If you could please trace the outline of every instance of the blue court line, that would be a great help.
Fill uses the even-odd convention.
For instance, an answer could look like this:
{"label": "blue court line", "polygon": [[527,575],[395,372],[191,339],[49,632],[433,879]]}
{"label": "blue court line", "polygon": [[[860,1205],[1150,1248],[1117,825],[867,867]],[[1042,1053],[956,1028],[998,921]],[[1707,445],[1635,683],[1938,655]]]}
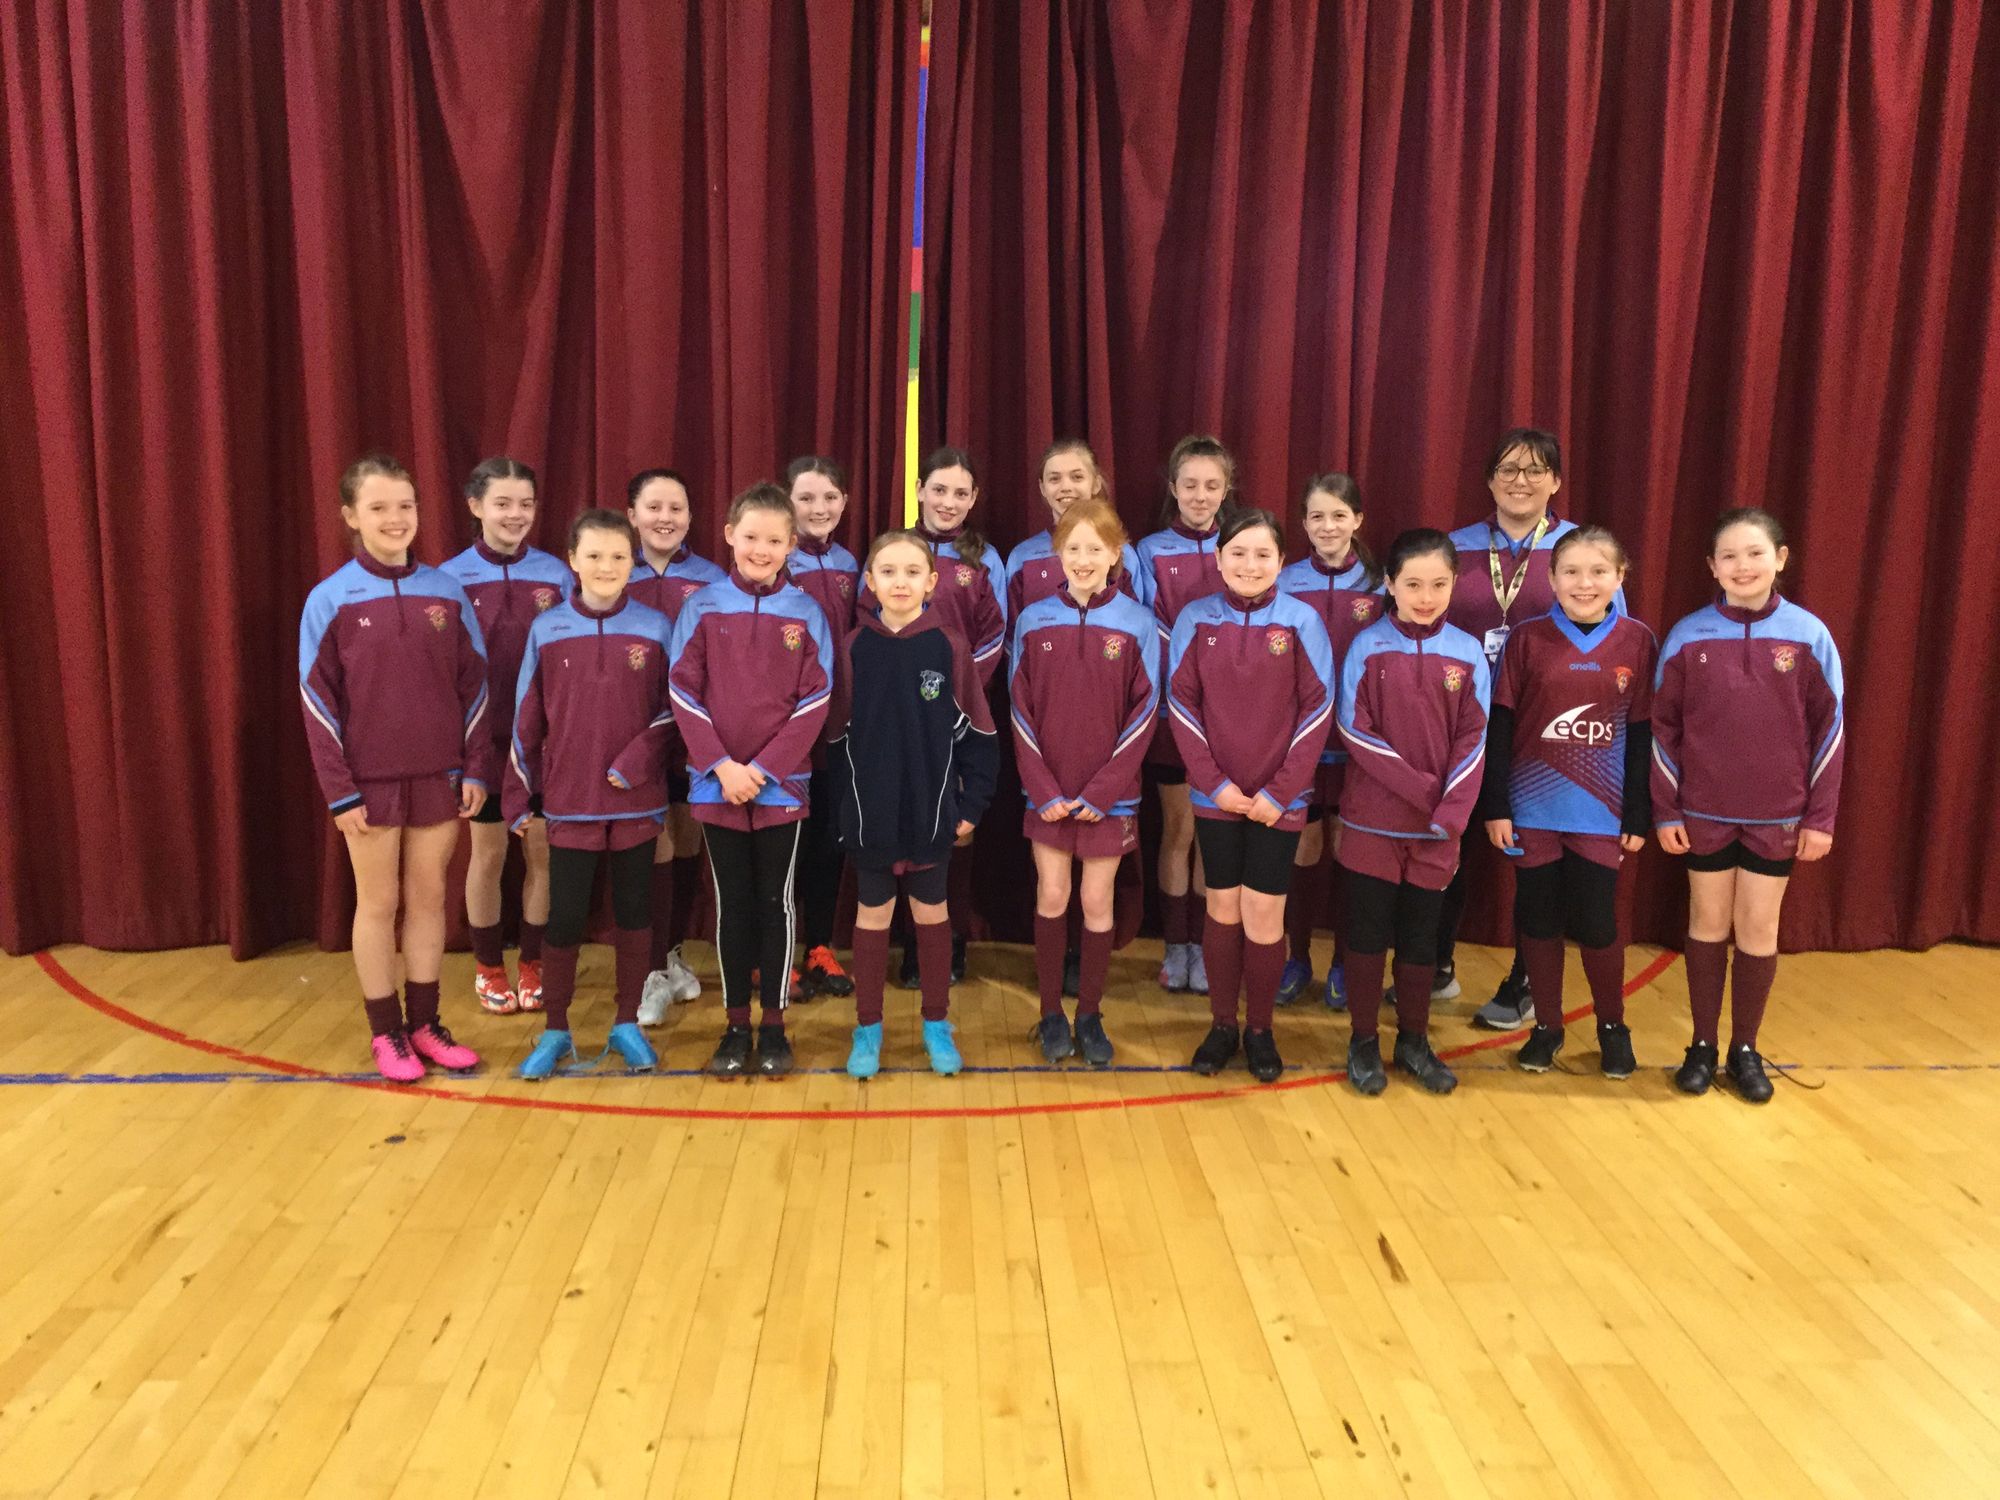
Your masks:
{"label": "blue court line", "polygon": [[[236,1082],[275,1084],[375,1083],[381,1081],[375,1072],[305,1075],[240,1070],[204,1072],[167,1071],[131,1074],[92,1072],[0,1072],[0,1086],[133,1085],[226,1084]],[[1765,1060],[1766,1069],[1791,1073],[1808,1072],[1939,1073],[2000,1071],[2000,1062],[1948,1063],[1871,1063],[1809,1065]],[[1099,1069],[1044,1066],[963,1068],[967,1075],[1004,1075],[1189,1074],[1187,1065],[1117,1065]],[[649,1074],[627,1074],[621,1071],[576,1074],[571,1079],[675,1078],[710,1079],[707,1069],[688,1069],[659,1069]],[[1513,1063],[1498,1060],[1490,1062],[1460,1061],[1453,1066],[1455,1071],[1513,1072]],[[844,1068],[795,1069],[791,1076],[847,1077]],[[933,1076],[929,1068],[883,1068],[879,1076]],[[1290,1067],[1287,1075],[1339,1072],[1329,1067]],[[513,1078],[512,1071],[476,1076]],[[1579,1069],[1576,1076],[1592,1076],[1589,1069]],[[448,1080],[451,1074],[433,1075]]]}

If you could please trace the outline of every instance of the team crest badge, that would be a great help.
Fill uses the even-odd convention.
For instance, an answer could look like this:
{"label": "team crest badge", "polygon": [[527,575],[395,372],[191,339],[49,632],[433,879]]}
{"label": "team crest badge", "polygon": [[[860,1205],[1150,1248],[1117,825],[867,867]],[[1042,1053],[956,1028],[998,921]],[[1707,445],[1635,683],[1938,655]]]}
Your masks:
{"label": "team crest badge", "polygon": [[928,669],[920,672],[919,683],[920,696],[926,701],[935,701],[941,693],[944,683],[943,673]]}
{"label": "team crest badge", "polygon": [[1633,674],[1630,668],[1621,666],[1615,669],[1615,679],[1617,691],[1621,694],[1627,692],[1631,684]]}
{"label": "team crest badge", "polygon": [[1288,631],[1273,628],[1266,633],[1267,650],[1274,656],[1283,656],[1290,650],[1291,640]]}
{"label": "team crest badge", "polygon": [[1796,663],[1796,652],[1794,647],[1787,645],[1773,647],[1773,666],[1779,673],[1788,673],[1794,670]]}
{"label": "team crest badge", "polygon": [[636,671],[641,670],[645,667],[647,653],[645,647],[640,644],[630,644],[627,649],[627,658],[629,666]]}
{"label": "team crest badge", "polygon": [[1352,616],[1358,622],[1367,623],[1374,615],[1374,604],[1370,598],[1362,597],[1354,600],[1352,604]]}
{"label": "team crest badge", "polygon": [[1103,644],[1103,654],[1105,659],[1115,661],[1121,657],[1124,643],[1123,636],[1110,635],[1105,638]]}
{"label": "team crest badge", "polygon": [[851,596],[853,588],[853,580],[845,574],[836,574],[834,581],[836,590],[843,598]]}
{"label": "team crest badge", "polygon": [[797,623],[788,623],[783,628],[781,634],[784,647],[789,651],[796,651],[800,649],[804,636],[804,629],[802,625]]}
{"label": "team crest badge", "polygon": [[444,605],[434,604],[426,607],[425,614],[434,629],[441,632],[445,630],[448,622],[448,614]]}
{"label": "team crest badge", "polygon": [[536,588],[533,595],[535,606],[538,612],[545,611],[555,605],[557,601],[556,591],[551,588]]}
{"label": "team crest badge", "polygon": [[1466,679],[1466,670],[1461,666],[1453,664],[1445,666],[1443,681],[1447,691],[1455,693],[1461,691]]}
{"label": "team crest badge", "polygon": [[955,567],[954,574],[957,585],[962,588],[970,587],[974,578],[974,572],[971,566],[961,563]]}

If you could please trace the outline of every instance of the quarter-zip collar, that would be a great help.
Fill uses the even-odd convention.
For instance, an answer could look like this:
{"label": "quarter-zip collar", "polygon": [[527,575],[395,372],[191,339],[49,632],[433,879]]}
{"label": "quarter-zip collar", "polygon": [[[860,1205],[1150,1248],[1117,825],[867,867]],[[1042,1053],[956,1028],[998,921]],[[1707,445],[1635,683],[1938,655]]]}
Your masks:
{"label": "quarter-zip collar", "polygon": [[1774,588],[1767,602],[1761,609],[1753,611],[1729,604],[1725,595],[1718,593],[1715,608],[1724,619],[1745,626],[1746,634],[1749,626],[1770,616],[1782,601],[1780,593]]}
{"label": "quarter-zip collar", "polygon": [[754,598],[761,599],[770,597],[788,585],[782,566],[769,582],[760,584],[751,582],[732,566],[728,573],[729,581],[742,592]]}
{"label": "quarter-zip collar", "polygon": [[1421,644],[1436,638],[1447,622],[1446,616],[1442,613],[1432,625],[1425,626],[1406,621],[1392,607],[1385,616],[1396,630],[1404,636]]}
{"label": "quarter-zip collar", "polygon": [[573,609],[585,619],[600,622],[615,617],[625,608],[628,601],[627,591],[621,591],[617,599],[610,608],[599,611],[589,606],[584,600],[582,589],[579,587],[572,590],[570,601]]}
{"label": "quarter-zip collar", "polygon": [[1109,581],[1084,603],[1079,604],[1065,579],[1059,592],[1064,605],[1083,616],[1089,611],[1105,607],[1118,597],[1119,592]]}
{"label": "quarter-zip collar", "polygon": [[823,539],[815,540],[800,532],[797,537],[793,551],[817,559],[822,559],[829,555],[835,544],[831,535]]}
{"label": "quarter-zip collar", "polygon": [[1354,570],[1360,563],[1350,543],[1345,559],[1339,566],[1330,566],[1321,560],[1316,550],[1310,554],[1308,559],[1316,572],[1330,580],[1337,580]]}
{"label": "quarter-zip collar", "polygon": [[1212,522],[1208,528],[1199,531],[1188,525],[1177,515],[1168,528],[1181,537],[1198,542],[1213,542],[1219,533],[1219,522]]}
{"label": "quarter-zip collar", "polygon": [[1241,613],[1247,616],[1268,605],[1276,597],[1277,591],[1275,585],[1253,597],[1245,597],[1226,585],[1222,591],[1227,606],[1233,611]]}
{"label": "quarter-zip collar", "polygon": [[490,547],[485,540],[482,534],[474,540],[474,548],[478,555],[491,564],[505,569],[519,564],[523,561],[528,548],[526,544],[518,551],[512,554],[502,553]]}
{"label": "quarter-zip collar", "polygon": [[398,582],[409,579],[420,565],[412,558],[403,565],[395,566],[382,563],[363,547],[358,547],[354,555],[356,561],[371,575],[394,582]]}

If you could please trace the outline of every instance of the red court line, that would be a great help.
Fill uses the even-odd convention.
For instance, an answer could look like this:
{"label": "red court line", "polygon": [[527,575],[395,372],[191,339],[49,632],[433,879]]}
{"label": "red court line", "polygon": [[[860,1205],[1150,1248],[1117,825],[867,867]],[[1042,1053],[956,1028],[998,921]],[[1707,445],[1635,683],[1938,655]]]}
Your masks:
{"label": "red court line", "polygon": [[[1324,1085],[1345,1079],[1345,1070],[1305,1075],[1268,1084],[1249,1083],[1231,1087],[1137,1097],[1057,1101],[1040,1104],[902,1109],[730,1110],[614,1104],[490,1094],[468,1094],[423,1084],[403,1085],[345,1078],[302,1064],[276,1059],[196,1036],[142,1016],[89,989],[45,949],[33,956],[52,981],[84,1005],[123,1025],[177,1045],[254,1067],[402,1097],[417,1096],[463,1104],[572,1113],[679,1120],[764,1121],[866,1120],[988,1118],[1073,1114],[1201,1102]],[[1664,973],[1678,955],[1663,951],[1625,983],[1624,994],[1631,996]],[[1507,1045],[1520,1037],[1526,1028],[1453,1048],[1440,1055],[1447,1060]],[[1586,1005],[1564,1017],[1572,1022],[1590,1013]]]}

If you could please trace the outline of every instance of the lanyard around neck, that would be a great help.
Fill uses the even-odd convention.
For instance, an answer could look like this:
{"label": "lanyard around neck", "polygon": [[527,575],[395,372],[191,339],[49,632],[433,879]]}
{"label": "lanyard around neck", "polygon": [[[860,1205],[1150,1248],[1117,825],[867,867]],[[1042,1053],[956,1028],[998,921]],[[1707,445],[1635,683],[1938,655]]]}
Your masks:
{"label": "lanyard around neck", "polygon": [[1526,575],[1534,550],[1550,526],[1550,516],[1546,511],[1523,548],[1521,560],[1510,579],[1503,579],[1499,556],[1499,531],[1489,524],[1489,563],[1494,593],[1503,624],[1511,607],[1524,585]]}

